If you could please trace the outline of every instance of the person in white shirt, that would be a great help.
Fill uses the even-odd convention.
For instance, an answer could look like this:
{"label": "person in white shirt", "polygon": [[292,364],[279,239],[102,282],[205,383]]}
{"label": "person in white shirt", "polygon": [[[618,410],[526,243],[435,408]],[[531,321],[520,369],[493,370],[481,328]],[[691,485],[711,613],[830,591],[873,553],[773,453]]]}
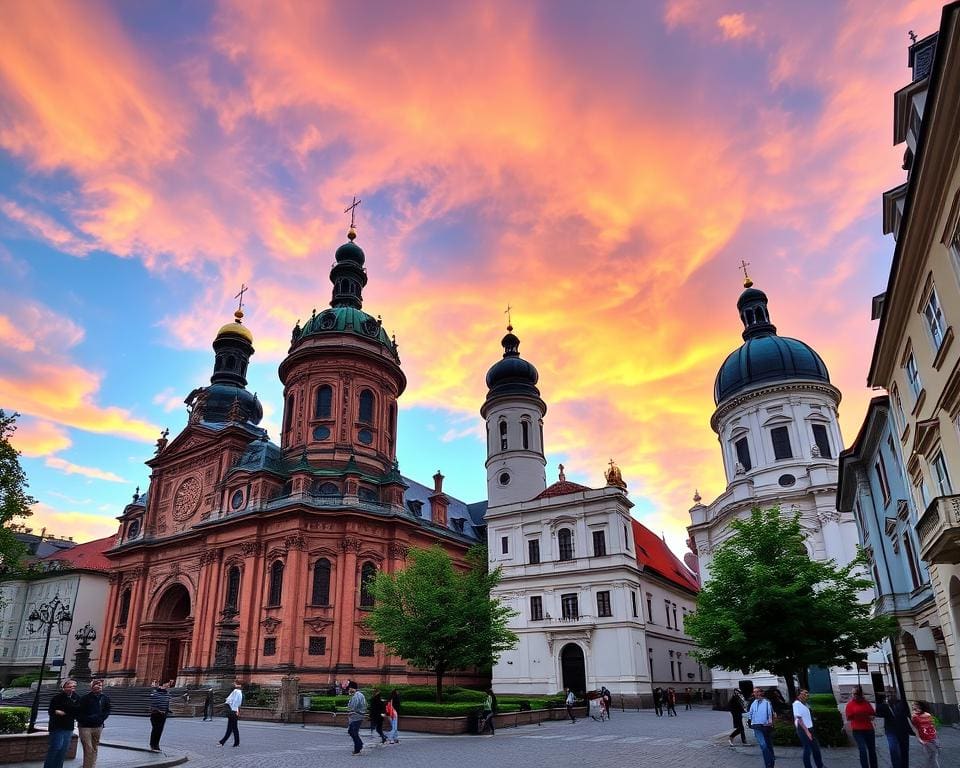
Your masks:
{"label": "person in white shirt", "polygon": [[811,761],[811,753],[817,768],[824,768],[819,744],[813,734],[813,722],[810,708],[806,705],[809,695],[807,689],[802,689],[798,692],[798,696],[792,705],[796,729],[803,749],[803,758],[804,768],[812,768]]}
{"label": "person in white shirt", "polygon": [[234,688],[225,701],[226,710],[226,714],[228,722],[226,731],[223,737],[218,743],[222,748],[232,733],[234,740],[233,747],[239,747],[239,737],[238,724],[239,712],[243,699],[241,687],[241,683],[236,682]]}

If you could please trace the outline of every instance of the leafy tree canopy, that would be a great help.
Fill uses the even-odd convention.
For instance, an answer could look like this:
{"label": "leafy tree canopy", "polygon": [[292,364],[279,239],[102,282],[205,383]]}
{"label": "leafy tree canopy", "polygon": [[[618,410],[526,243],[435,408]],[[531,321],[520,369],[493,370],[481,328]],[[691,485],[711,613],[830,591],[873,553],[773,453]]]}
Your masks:
{"label": "leafy tree canopy", "polygon": [[30,508],[36,501],[26,492],[28,485],[26,475],[19,461],[20,453],[12,446],[10,439],[16,429],[16,420],[19,414],[15,413],[8,415],[0,408],[0,575],[17,570],[25,550],[23,546],[14,536],[12,525],[16,519],[30,516],[32,512]]}
{"label": "leafy tree canopy", "polygon": [[413,549],[409,552],[407,568],[394,574],[378,573],[369,587],[376,603],[366,623],[391,653],[398,655],[417,667],[434,671],[436,677],[437,701],[441,701],[443,676],[449,671],[471,667],[490,668],[503,651],[516,646],[517,638],[507,627],[508,620],[516,613],[490,597],[490,590],[500,581],[500,570],[488,572],[485,547],[473,547],[467,555],[469,570],[458,571],[446,551],[437,545],[428,549]]}
{"label": "leafy tree canopy", "polygon": [[786,678],[792,694],[794,673],[804,678],[808,666],[845,666],[864,659],[867,650],[895,630],[895,620],[890,617],[871,617],[871,603],[861,601],[862,592],[872,589],[872,582],[860,575],[866,562],[863,552],[849,565],[839,567],[834,561],[818,562],[809,558],[799,515],[783,516],[777,507],[765,511],[755,506],[749,518],[732,522],[733,535],[717,548],[710,565],[710,578],[698,596],[695,612],[687,617],[684,628],[698,644],[697,658],[707,665],[749,673],[765,669]]}

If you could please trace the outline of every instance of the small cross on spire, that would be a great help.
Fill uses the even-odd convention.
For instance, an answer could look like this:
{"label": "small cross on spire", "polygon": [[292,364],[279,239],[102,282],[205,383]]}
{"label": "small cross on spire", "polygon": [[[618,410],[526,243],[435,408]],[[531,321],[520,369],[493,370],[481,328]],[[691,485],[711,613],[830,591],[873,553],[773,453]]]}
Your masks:
{"label": "small cross on spire", "polygon": [[237,295],[234,297],[239,299],[238,311],[242,312],[242,307],[243,303],[244,293],[250,289],[242,283],[241,288]]}
{"label": "small cross on spire", "polygon": [[504,312],[507,316],[508,320],[508,330],[512,330],[512,321],[511,314],[512,306],[508,304]]}
{"label": "small cross on spire", "polygon": [[748,288],[752,286],[753,282],[748,274],[747,267],[750,266],[750,262],[746,262],[745,260],[741,260],[740,267],[744,274],[744,287]]}
{"label": "small cross on spire", "polygon": [[362,200],[358,200],[355,195],[353,197],[353,201],[351,205],[344,209],[344,213],[350,212],[351,216],[350,228],[353,229],[355,228],[355,210],[362,202]]}

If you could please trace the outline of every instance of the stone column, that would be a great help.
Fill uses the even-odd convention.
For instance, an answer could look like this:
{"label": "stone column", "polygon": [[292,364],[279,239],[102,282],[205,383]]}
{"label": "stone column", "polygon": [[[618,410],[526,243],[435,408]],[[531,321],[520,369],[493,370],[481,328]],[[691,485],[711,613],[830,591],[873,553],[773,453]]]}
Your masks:
{"label": "stone column", "polygon": [[263,596],[269,585],[263,584],[264,564],[264,545],[259,542],[245,542],[241,545],[245,563],[241,589],[241,610],[240,631],[235,664],[251,666],[255,664],[261,635],[259,623],[262,611]]}
{"label": "stone column", "polygon": [[[141,564],[128,571],[133,580],[131,587],[131,604],[128,616],[122,656],[122,664],[124,669],[136,669],[139,678],[144,665],[138,663],[139,626],[149,618],[145,615],[145,604],[147,581],[146,569]],[[140,680],[145,685],[149,680]],[[121,594],[123,588],[121,583]]]}
{"label": "stone column", "polygon": [[292,666],[298,665],[303,659],[304,632],[303,615],[308,585],[308,562],[305,539],[299,532],[285,537],[284,545],[287,550],[287,556],[285,560],[285,587],[288,591],[283,601],[282,619],[283,623],[280,628],[279,649],[279,656]]}
{"label": "stone column", "polygon": [[192,648],[192,658],[189,663],[192,667],[199,669],[207,668],[212,665],[215,639],[215,620],[218,614],[217,596],[223,580],[222,549],[206,549],[200,554],[201,576],[198,580],[198,604],[195,614],[194,631],[195,641]]}
{"label": "stone column", "polygon": [[338,646],[336,650],[335,663],[336,667],[352,667],[355,654],[354,641],[356,616],[358,604],[357,579],[357,556],[360,550],[360,540],[346,535],[341,541],[342,554],[340,560],[342,567],[341,587],[336,614],[339,623],[338,632]]}
{"label": "stone column", "polygon": [[299,677],[291,675],[281,678],[281,686],[277,711],[282,722],[287,722],[291,719],[291,715],[299,710]]}
{"label": "stone column", "polygon": [[108,576],[109,586],[108,602],[104,618],[99,656],[95,669],[98,674],[103,674],[108,670],[112,656],[112,639],[116,632],[117,610],[120,592],[121,580],[118,573],[113,572]]}

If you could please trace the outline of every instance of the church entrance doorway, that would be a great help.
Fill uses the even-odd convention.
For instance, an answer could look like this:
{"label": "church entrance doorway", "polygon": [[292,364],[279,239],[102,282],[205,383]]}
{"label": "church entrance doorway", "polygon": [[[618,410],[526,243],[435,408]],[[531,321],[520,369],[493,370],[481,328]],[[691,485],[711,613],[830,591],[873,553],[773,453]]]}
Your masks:
{"label": "church entrance doorway", "polygon": [[580,695],[586,691],[585,661],[583,652],[579,645],[570,642],[561,649],[560,656],[562,683],[564,688],[568,688]]}
{"label": "church entrance doorway", "polygon": [[188,662],[193,630],[193,620],[190,594],[185,586],[175,582],[165,589],[156,603],[152,620],[143,624],[137,663],[138,678],[144,683],[155,680],[160,683],[177,679]]}

